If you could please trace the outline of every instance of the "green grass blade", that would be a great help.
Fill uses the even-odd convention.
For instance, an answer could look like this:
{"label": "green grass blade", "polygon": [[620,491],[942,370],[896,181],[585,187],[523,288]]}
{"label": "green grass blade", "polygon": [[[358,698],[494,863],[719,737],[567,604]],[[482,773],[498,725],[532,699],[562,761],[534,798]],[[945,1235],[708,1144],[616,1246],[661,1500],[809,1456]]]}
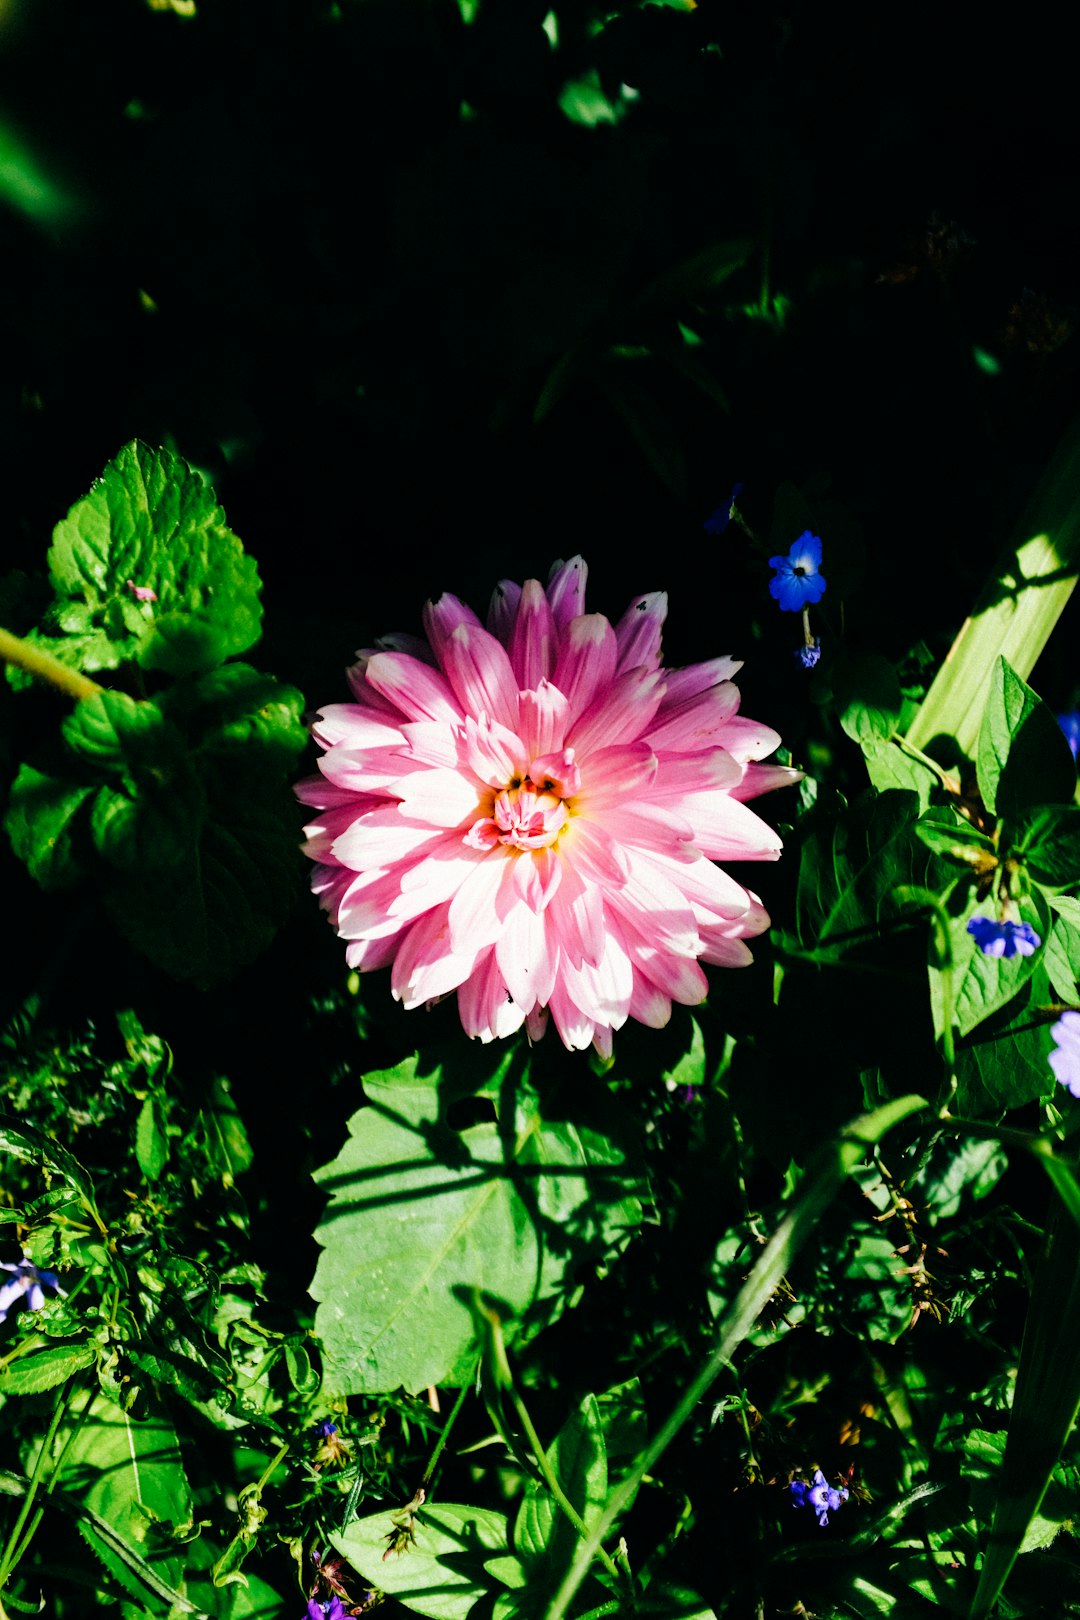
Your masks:
{"label": "green grass blade", "polygon": [[1066,431],[1016,529],[1010,547],[956,639],[908,731],[908,742],[921,749],[939,734],[955,738],[962,756],[972,756],[995,662],[1002,654],[1024,680],[1030,675],[1074,589],[1080,569],[1080,419]]}
{"label": "green grass blade", "polygon": [[1072,1211],[1055,1201],[1034,1283],[1025,1329],[994,1520],[978,1586],[969,1612],[970,1620],[985,1620],[996,1602],[1015,1561],[1030,1522],[1037,1513],[1080,1405],[1080,1231]]}
{"label": "green grass blade", "polygon": [[580,1544],[573,1562],[547,1612],[544,1620],[562,1620],[608,1531],[630,1503],[643,1480],[750,1331],[798,1252],[831,1204],[848,1175],[892,1127],[929,1105],[921,1096],[908,1095],[853,1120],[840,1135],[823,1146],[806,1172],[800,1190],[722,1319],[710,1355],[671,1413],[608,1499],[589,1534]]}

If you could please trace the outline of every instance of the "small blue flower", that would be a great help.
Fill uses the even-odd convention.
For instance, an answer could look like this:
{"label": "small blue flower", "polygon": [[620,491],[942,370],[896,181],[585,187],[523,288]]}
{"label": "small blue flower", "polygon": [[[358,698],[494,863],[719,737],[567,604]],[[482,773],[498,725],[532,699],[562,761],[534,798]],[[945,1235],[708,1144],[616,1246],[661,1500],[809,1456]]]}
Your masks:
{"label": "small blue flower", "polygon": [[735,510],[735,504],[744,487],[743,483],[739,482],[734,485],[728,501],[719,507],[704,521],[703,528],[710,534],[717,536],[725,532],[734,516]]}
{"label": "small blue flower", "polygon": [[783,611],[800,612],[804,607],[820,602],[826,588],[826,581],[819,571],[822,558],[822,541],[807,529],[792,545],[787,556],[777,556],[769,559],[769,566],[776,571],[776,576],[769,584],[770,593]]}
{"label": "small blue flower", "polygon": [[820,638],[813,637],[811,641],[796,649],[794,656],[799,660],[804,668],[808,670],[814,668],[819,662],[821,655]]}
{"label": "small blue flower", "polygon": [[829,1511],[835,1512],[849,1496],[849,1491],[845,1487],[835,1488],[829,1486],[820,1469],[815,1469],[812,1485],[795,1479],[789,1484],[795,1508],[806,1506],[815,1510],[820,1528],[827,1526]]}
{"label": "small blue flower", "polygon": [[972,935],[979,950],[987,956],[1010,959],[1015,956],[1026,957],[1032,955],[1042,942],[1029,923],[1006,921],[996,922],[989,918],[975,917],[968,922],[967,931]]}
{"label": "small blue flower", "polygon": [[62,1295],[56,1273],[39,1268],[27,1259],[15,1264],[0,1263],[0,1270],[11,1274],[12,1280],[0,1285],[0,1324],[4,1321],[12,1308],[21,1297],[29,1310],[40,1309],[45,1303],[44,1287]]}
{"label": "small blue flower", "polygon": [[1080,709],[1056,716],[1057,721],[1067,741],[1074,758],[1077,759],[1080,754]]}
{"label": "small blue flower", "polygon": [[1080,1097],[1080,1012],[1068,1009],[1051,1029],[1051,1034],[1058,1048],[1049,1056],[1049,1062],[1057,1080],[1075,1097]]}
{"label": "small blue flower", "polygon": [[316,1434],[325,1439],[333,1436],[338,1433],[337,1425],[329,1419],[323,1419],[315,1425],[315,1430]]}

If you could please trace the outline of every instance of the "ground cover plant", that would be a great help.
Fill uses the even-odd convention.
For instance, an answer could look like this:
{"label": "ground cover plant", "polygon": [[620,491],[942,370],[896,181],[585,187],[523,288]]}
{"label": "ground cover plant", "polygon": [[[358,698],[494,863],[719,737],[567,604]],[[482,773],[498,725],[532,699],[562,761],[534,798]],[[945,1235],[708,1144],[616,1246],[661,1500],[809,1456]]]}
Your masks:
{"label": "ground cover plant", "polygon": [[1,799],[7,968],[0,984],[0,1615],[545,1620],[1080,1614],[1080,1158],[1080,834],[1075,603],[1080,517],[1068,66],[1034,13],[1000,39],[944,17],[890,16],[696,5],[482,0],[110,0],[99,7],[0,5],[0,227],[4,274]]}

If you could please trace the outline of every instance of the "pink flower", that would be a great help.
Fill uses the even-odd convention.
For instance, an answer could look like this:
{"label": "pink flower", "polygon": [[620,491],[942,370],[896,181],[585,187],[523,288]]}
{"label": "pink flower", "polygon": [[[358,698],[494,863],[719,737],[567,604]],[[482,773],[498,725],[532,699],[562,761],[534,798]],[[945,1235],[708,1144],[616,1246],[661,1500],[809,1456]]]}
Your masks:
{"label": "pink flower", "polygon": [[320,813],[307,829],[306,852],[319,863],[312,884],[347,945],[347,961],[361,971],[390,966],[392,992],[409,1009],[455,992],[465,1032],[486,1042],[525,1027],[536,1040],[551,1016],[566,1047],[610,1053],[613,1032],[630,1017],[657,1028],[669,1020],[672,1001],[695,1006],[708,992],[702,963],[741,967],[752,959],[744,941],[769,926],[758,898],[716,865],[713,860],[775,860],[782,842],[744,801],[798,779],[798,771],[757,763],[780,743],[775,731],[739,715],[739,693],[731,679],[741,664],[724,657],[676,671],[661,669],[661,629],[668,609],[662,592],[636,598],[615,628],[603,615],[584,612],[586,564],[578,557],[555,566],[546,589],[534,580],[497,586],[485,629],[471,609],[449,594],[427,604],[424,615],[427,641],[397,635],[361,654],[348,676],[355,701],[322,709],[313,728],[321,774],[298,785],[298,796]]}

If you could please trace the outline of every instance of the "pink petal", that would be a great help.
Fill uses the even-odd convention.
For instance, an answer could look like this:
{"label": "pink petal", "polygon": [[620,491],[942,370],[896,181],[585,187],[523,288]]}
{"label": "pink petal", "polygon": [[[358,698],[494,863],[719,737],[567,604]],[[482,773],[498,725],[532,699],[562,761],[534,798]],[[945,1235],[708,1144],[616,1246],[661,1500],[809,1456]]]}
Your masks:
{"label": "pink petal", "polygon": [[764,765],[749,763],[743,766],[743,779],[728,790],[733,798],[746,801],[766,792],[797,784],[804,776],[803,771],[780,765]]}
{"label": "pink petal", "polygon": [[549,577],[547,593],[557,631],[563,632],[572,619],[585,612],[585,589],[588,571],[583,558],[576,556],[567,561],[555,564]]}
{"label": "pink petal", "polygon": [[513,1000],[499,971],[493,949],[480,956],[471,975],[458,989],[458,1008],[464,1030],[471,1038],[478,1038],[484,1043],[513,1034],[524,1023],[525,1013]]}
{"label": "pink petal", "polygon": [[519,717],[518,730],[528,759],[557,750],[563,746],[569,711],[566,697],[551,683],[544,679],[536,689],[519,693]]}
{"label": "pink petal", "polygon": [[607,619],[598,613],[579,616],[571,621],[563,633],[554,675],[554,684],[566,697],[570,716],[576,718],[600,695],[607,691],[615,675],[618,651],[615,632]]}
{"label": "pink petal", "polygon": [[513,625],[523,588],[512,580],[502,580],[496,587],[491,600],[487,617],[487,629],[508,647]]}
{"label": "pink petal", "polygon": [[459,956],[451,948],[447,906],[443,905],[427,913],[411,925],[400,944],[393,963],[391,982],[392,994],[408,1008],[416,1007],[456,989],[468,976],[474,965],[475,955]]}
{"label": "pink petal", "polygon": [[631,1017],[649,1027],[664,1028],[670,1020],[672,1007],[672,999],[635,970],[633,991],[629,1012]]}
{"label": "pink petal", "polygon": [[619,671],[640,667],[656,670],[660,663],[663,624],[667,616],[668,604],[666,592],[654,592],[634,599],[616,628]]}
{"label": "pink petal", "polygon": [[442,666],[457,698],[464,710],[477,718],[483,713],[514,730],[518,713],[518,688],[507,653],[499,641],[484,629],[466,624],[459,624],[449,637],[441,652]]}
{"label": "pink petal", "polygon": [[644,791],[647,797],[666,801],[676,806],[681,795],[688,792],[724,790],[733,793],[742,781],[745,769],[724,748],[713,748],[699,753],[663,753],[660,757],[655,778]]}
{"label": "pink petal", "polygon": [[694,840],[704,855],[717,859],[742,860],[777,860],[783,846],[779,835],[752,811],[736,800],[724,794],[696,793],[681,797],[679,808],[693,829]]}
{"label": "pink petal", "polygon": [[400,801],[401,813],[411,819],[436,827],[462,827],[482,811],[476,781],[456,770],[445,770],[421,768],[396,779],[388,788]]}
{"label": "pink petal", "polygon": [[405,821],[396,803],[383,809],[375,810],[355,821],[339,835],[333,847],[334,858],[355,871],[386,867],[403,860],[411,861],[435,845],[439,837],[438,831],[430,826],[413,824]]}
{"label": "pink petal", "polygon": [[473,610],[450,593],[443,593],[438,597],[428,601],[423,609],[423,620],[426,633],[437,663],[443,667],[445,646],[453,631],[460,625],[480,627],[480,620]]}
{"label": "pink petal", "polygon": [[630,742],[641,737],[651,742],[648,729],[658,707],[664,688],[663,672],[632,670],[617,676],[607,691],[601,694],[569,728],[567,742],[574,746],[582,764],[593,749]]}
{"label": "pink petal", "polygon": [[512,905],[511,890],[513,863],[501,846],[481,857],[450,902],[448,915],[452,948],[458,955],[475,957],[479,951],[493,944],[503,933],[505,915]]}
{"label": "pink petal", "polygon": [[515,777],[523,774],[528,756],[526,749],[515,733],[484,716],[477,722],[470,716],[466,717],[462,754],[470,769],[481,781],[494,788],[503,788]]}
{"label": "pink petal", "polygon": [[441,673],[407,654],[393,652],[377,654],[368,661],[366,673],[367,682],[377,693],[393,703],[405,718],[412,721],[434,720],[455,723],[461,720],[462,712],[447,682]]}
{"label": "pink petal", "polygon": [[544,917],[519,902],[508,911],[504,929],[495,945],[496,959],[509,991],[518,1005],[526,1012],[548,1000],[555,977],[557,953],[552,953],[547,940]]}
{"label": "pink petal", "polygon": [[720,735],[721,729],[737,711],[740,699],[738,688],[726,681],[680,703],[666,706],[654,725],[646,733],[645,739],[658,751],[691,752],[702,751],[722,740],[727,747],[726,737]]}
{"label": "pink petal", "polygon": [[562,880],[563,864],[554,850],[550,847],[519,855],[512,863],[514,892],[533,911],[540,912],[546,909],[554,898]]}
{"label": "pink petal", "polygon": [[402,729],[383,713],[374,712],[362,704],[334,704],[320,709],[311,728],[312,737],[324,749],[340,744],[353,748],[401,746]]}
{"label": "pink petal", "polygon": [[725,722],[714,740],[729,751],[735,759],[741,762],[759,759],[775,751],[781,740],[779,734],[772,729],[752,720],[736,715]]}
{"label": "pink petal", "polygon": [[669,709],[682,705],[686,700],[722,683],[728,682],[743,666],[743,662],[725,656],[682,668],[666,671],[667,689],[660,711],[662,715]]}
{"label": "pink petal", "polygon": [[534,689],[543,680],[550,679],[554,670],[557,646],[557,634],[550,604],[541,584],[535,580],[527,580],[523,587],[508,646],[510,660],[518,687],[522,689]]}

